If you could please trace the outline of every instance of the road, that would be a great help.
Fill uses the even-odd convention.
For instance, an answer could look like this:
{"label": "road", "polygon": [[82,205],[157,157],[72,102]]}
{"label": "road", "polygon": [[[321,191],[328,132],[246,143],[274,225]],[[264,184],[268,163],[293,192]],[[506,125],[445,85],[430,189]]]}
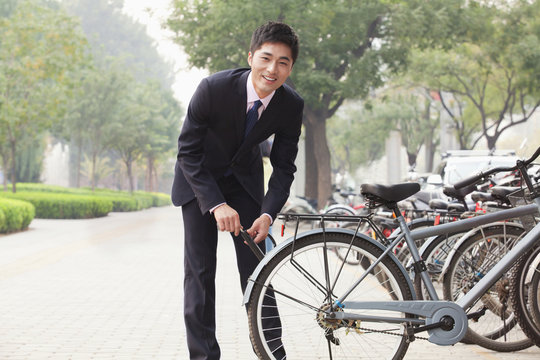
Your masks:
{"label": "road", "polygon": [[[103,218],[86,220],[34,220],[26,232],[0,236],[0,359],[188,359],[182,313],[183,245],[181,214],[179,208],[163,207],[130,213],[112,213]],[[247,318],[242,303],[233,247],[228,234],[221,234],[218,250],[217,300],[218,326],[217,336],[222,347],[222,360],[254,359],[248,337]],[[439,347],[419,340],[412,343],[405,359],[435,359],[441,360],[472,359],[540,359],[540,349],[535,347],[516,353],[497,353],[472,345],[459,344],[448,347]]]}

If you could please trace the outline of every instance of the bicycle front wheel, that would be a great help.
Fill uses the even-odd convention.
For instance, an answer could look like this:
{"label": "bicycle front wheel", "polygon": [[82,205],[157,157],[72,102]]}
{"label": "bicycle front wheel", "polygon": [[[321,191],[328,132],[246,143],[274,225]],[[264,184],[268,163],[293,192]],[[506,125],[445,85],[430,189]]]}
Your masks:
{"label": "bicycle front wheel", "polygon": [[[299,239],[277,253],[263,269],[255,281],[248,305],[248,312],[251,340],[258,357],[264,359],[319,359],[402,359],[408,347],[404,334],[404,325],[399,324],[371,323],[348,320],[332,320],[325,317],[326,312],[338,297],[348,290],[382,252],[379,247],[365,239],[339,232],[316,233]],[[349,301],[366,301],[412,300],[412,291],[406,279],[406,275],[392,258],[385,257],[347,297]],[[358,265],[350,265],[343,257],[348,255],[360,260]],[[378,310],[375,315],[391,315]],[[362,314],[368,313],[363,309]]]}
{"label": "bicycle front wheel", "polygon": [[[455,255],[449,261],[448,271],[444,274],[443,287],[444,298],[448,300],[456,301],[467,293],[493,266],[499,262],[502,258],[524,235],[523,229],[507,223],[495,225],[485,228],[462,243],[455,249]],[[533,344],[524,333],[519,325],[509,301],[509,272],[507,272],[489,289],[480,297],[478,302],[468,311],[471,312],[485,308],[486,312],[477,322],[469,322],[469,328],[464,340],[495,351],[518,351],[529,347]]]}
{"label": "bicycle front wheel", "polygon": [[535,262],[540,253],[540,245],[538,245],[519,260],[517,264],[512,270],[510,282],[510,301],[512,305],[519,324],[527,336],[533,341],[535,345],[540,346],[540,266]]}

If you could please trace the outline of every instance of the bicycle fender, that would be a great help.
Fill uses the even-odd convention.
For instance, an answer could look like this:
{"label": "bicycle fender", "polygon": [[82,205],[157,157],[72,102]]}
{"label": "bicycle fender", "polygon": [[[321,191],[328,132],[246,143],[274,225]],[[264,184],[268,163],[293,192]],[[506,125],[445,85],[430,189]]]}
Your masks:
{"label": "bicycle fender", "polygon": [[521,224],[510,222],[496,222],[477,227],[472,229],[463,235],[456,243],[453,247],[448,256],[442,269],[439,279],[442,280],[446,274],[448,270],[449,265],[454,256],[456,256],[457,250],[460,246],[463,243],[473,236],[484,231],[484,230],[489,228],[493,226],[502,225],[512,228],[523,230],[523,226]]}
{"label": "bicycle fender", "polygon": [[[249,301],[253,287],[253,286],[262,270],[271,260],[278,253],[296,240],[294,236],[293,236],[278,244],[274,249],[265,255],[249,278],[244,295],[243,301],[243,305],[246,305]],[[397,266],[403,274],[413,295],[413,300],[416,300],[416,297],[413,285],[411,280],[403,265],[399,262],[392,252],[388,253],[388,255]],[[384,246],[365,234],[356,233],[356,236],[373,244],[383,251],[386,249]],[[327,233],[342,233],[350,235],[351,237],[355,234],[354,230],[342,228],[333,228],[324,230]],[[323,233],[323,229],[319,228],[297,234],[296,239],[297,240],[314,234]]]}

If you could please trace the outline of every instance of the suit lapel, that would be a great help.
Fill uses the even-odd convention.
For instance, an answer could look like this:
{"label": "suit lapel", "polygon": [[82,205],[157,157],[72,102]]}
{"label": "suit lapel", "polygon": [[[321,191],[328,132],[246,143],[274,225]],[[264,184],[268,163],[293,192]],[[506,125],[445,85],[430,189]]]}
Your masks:
{"label": "suit lapel", "polygon": [[246,114],[247,95],[246,86],[248,76],[250,71],[247,71],[241,75],[238,82],[235,87],[237,88],[235,90],[238,94],[237,101],[234,107],[234,114],[232,114],[236,128],[235,130],[237,142],[237,144],[241,144],[243,139],[245,126]]}

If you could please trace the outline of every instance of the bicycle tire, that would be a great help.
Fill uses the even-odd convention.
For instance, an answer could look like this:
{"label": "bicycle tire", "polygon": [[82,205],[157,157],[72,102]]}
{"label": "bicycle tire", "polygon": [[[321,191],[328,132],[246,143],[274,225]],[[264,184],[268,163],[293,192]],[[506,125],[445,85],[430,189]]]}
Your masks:
{"label": "bicycle tire", "polygon": [[[469,238],[459,245],[451,259],[448,268],[443,277],[443,292],[445,300],[456,301],[478,282],[482,276],[488,272],[524,234],[523,229],[505,224],[497,224],[484,229]],[[508,303],[507,283],[509,278],[507,273],[502,276],[478,301],[469,311],[479,310],[483,306],[487,307],[486,314],[476,322],[469,322],[469,328],[463,340],[465,342],[471,342],[488,349],[501,352],[519,351],[532,346],[532,342],[523,332],[519,325],[515,316]]]}
{"label": "bicycle tire", "polygon": [[[351,253],[347,256],[341,253],[341,248],[335,248],[336,255],[342,260],[344,260],[347,264],[352,265],[359,265],[362,260],[360,254],[355,253]],[[358,226],[358,222],[347,222],[342,225],[341,228],[349,229],[355,231],[358,229],[358,232],[371,236],[366,234],[366,230],[370,230],[369,224],[366,222],[360,225],[360,229]],[[364,259],[364,265],[367,263]]]}
{"label": "bicycle tire", "polygon": [[536,269],[529,283],[526,283],[529,270],[537,256],[540,256],[540,245],[530,251],[518,261],[512,270],[510,283],[511,287],[510,294],[510,301],[514,310],[517,320],[523,331],[531,340],[536,346],[540,346],[540,311],[539,307],[540,293],[539,295],[540,287],[540,268]]}
{"label": "bicycle tire", "polygon": [[535,270],[531,280],[531,284],[529,287],[529,300],[531,312],[532,317],[537,327],[540,328],[540,269],[539,265]]}
{"label": "bicycle tire", "polygon": [[[280,250],[261,271],[255,280],[248,304],[248,315],[251,341],[256,353],[260,359],[274,359],[282,357],[274,355],[283,348],[275,342],[280,339],[290,359],[302,358],[333,359],[355,358],[402,359],[409,345],[405,338],[403,325],[374,323],[362,323],[362,327],[398,332],[400,337],[376,332],[362,332],[351,322],[326,320],[322,316],[324,310],[335,298],[334,294],[339,294],[352,285],[354,280],[364,272],[363,266],[348,265],[336,255],[332,248],[337,247],[345,247],[362,255],[371,261],[377,258],[383,252],[378,246],[363,238],[344,233],[327,232],[325,236],[320,233],[308,235],[299,239]],[[390,300],[395,299],[412,300],[412,290],[406,279],[407,275],[391,257],[385,257],[381,263],[375,267],[349,296],[347,300]],[[277,308],[279,312],[268,315],[272,308]],[[328,300],[328,289],[332,289],[331,300]],[[278,323],[268,324],[272,319]]]}
{"label": "bicycle tire", "polygon": [[[334,205],[324,211],[324,215],[333,215],[348,216],[352,216],[356,215],[356,214],[353,208],[345,205]],[[335,221],[325,220],[325,228],[343,228],[347,222],[343,221]]]}
{"label": "bicycle tire", "polygon": [[[282,213],[294,215],[309,214],[315,214],[312,209],[310,209],[303,205],[300,204],[296,204],[283,209],[282,208]],[[308,220],[299,220],[294,218],[282,222],[288,227],[295,226],[298,221],[300,226],[307,228],[314,228],[314,221]]]}

